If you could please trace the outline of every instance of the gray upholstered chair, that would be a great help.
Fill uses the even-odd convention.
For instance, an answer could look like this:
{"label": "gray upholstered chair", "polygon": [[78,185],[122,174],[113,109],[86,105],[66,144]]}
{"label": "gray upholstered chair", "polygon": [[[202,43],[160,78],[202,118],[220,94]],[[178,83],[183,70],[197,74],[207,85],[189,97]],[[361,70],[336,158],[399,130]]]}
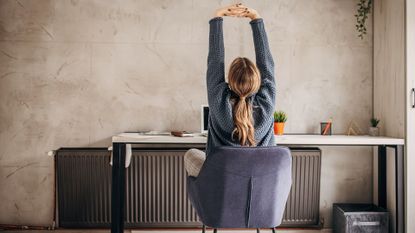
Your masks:
{"label": "gray upholstered chair", "polygon": [[258,233],[260,228],[271,228],[275,233],[275,227],[281,223],[286,203],[290,190],[292,181],[291,176],[292,159],[289,149],[285,147],[218,147],[213,150],[206,160],[197,178],[189,176],[187,179],[187,187],[189,198],[193,206],[196,210],[203,224],[202,232],[205,232],[206,226],[214,228],[214,232],[216,233],[218,228],[257,228]]}

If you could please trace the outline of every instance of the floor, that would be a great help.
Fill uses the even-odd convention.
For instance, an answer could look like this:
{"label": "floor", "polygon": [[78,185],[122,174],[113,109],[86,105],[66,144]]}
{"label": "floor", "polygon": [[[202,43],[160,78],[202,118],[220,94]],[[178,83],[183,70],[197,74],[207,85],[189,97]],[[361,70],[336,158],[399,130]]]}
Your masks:
{"label": "floor", "polygon": [[[3,232],[9,232],[16,233],[20,232],[25,233],[48,233],[52,232],[57,233],[109,233],[111,230],[87,230],[81,229],[79,230],[56,230],[52,231],[44,230],[28,230],[0,231]],[[198,230],[192,230],[176,229],[174,230],[125,230],[125,233],[177,233],[181,232],[190,233],[202,233]],[[314,230],[285,229],[281,230],[277,230],[277,233],[332,233],[331,229]],[[230,233],[247,232],[257,233],[253,228],[248,230],[218,230],[218,233],[223,232]],[[264,229],[260,231],[264,233],[271,232],[271,230]],[[208,233],[212,233],[212,230],[207,230]]]}

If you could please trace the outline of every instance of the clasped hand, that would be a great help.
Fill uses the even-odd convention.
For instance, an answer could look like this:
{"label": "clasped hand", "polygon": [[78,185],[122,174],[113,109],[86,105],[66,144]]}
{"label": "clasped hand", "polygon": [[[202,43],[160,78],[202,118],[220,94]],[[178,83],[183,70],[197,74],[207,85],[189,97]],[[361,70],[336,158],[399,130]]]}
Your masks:
{"label": "clasped hand", "polygon": [[252,20],[259,18],[261,18],[256,10],[245,6],[241,3],[237,3],[239,4],[234,4],[218,9],[215,13],[215,17],[221,17],[225,16],[236,17],[242,17],[249,18]]}

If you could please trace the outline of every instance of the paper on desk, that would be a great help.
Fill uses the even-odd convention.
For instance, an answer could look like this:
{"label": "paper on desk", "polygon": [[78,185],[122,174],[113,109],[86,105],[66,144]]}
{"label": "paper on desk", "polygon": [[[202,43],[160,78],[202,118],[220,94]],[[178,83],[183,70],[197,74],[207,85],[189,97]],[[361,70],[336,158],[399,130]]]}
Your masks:
{"label": "paper on desk", "polygon": [[141,132],[138,134],[145,135],[171,135],[171,133],[170,132],[162,131],[153,130],[151,131]]}

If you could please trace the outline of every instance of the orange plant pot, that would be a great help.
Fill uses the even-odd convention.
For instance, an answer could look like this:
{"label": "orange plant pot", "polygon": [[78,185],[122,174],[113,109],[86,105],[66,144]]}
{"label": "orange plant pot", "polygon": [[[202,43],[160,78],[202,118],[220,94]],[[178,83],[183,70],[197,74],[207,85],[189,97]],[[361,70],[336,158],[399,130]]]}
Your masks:
{"label": "orange plant pot", "polygon": [[283,135],[284,131],[284,127],[285,123],[283,122],[274,122],[274,134],[279,135]]}

